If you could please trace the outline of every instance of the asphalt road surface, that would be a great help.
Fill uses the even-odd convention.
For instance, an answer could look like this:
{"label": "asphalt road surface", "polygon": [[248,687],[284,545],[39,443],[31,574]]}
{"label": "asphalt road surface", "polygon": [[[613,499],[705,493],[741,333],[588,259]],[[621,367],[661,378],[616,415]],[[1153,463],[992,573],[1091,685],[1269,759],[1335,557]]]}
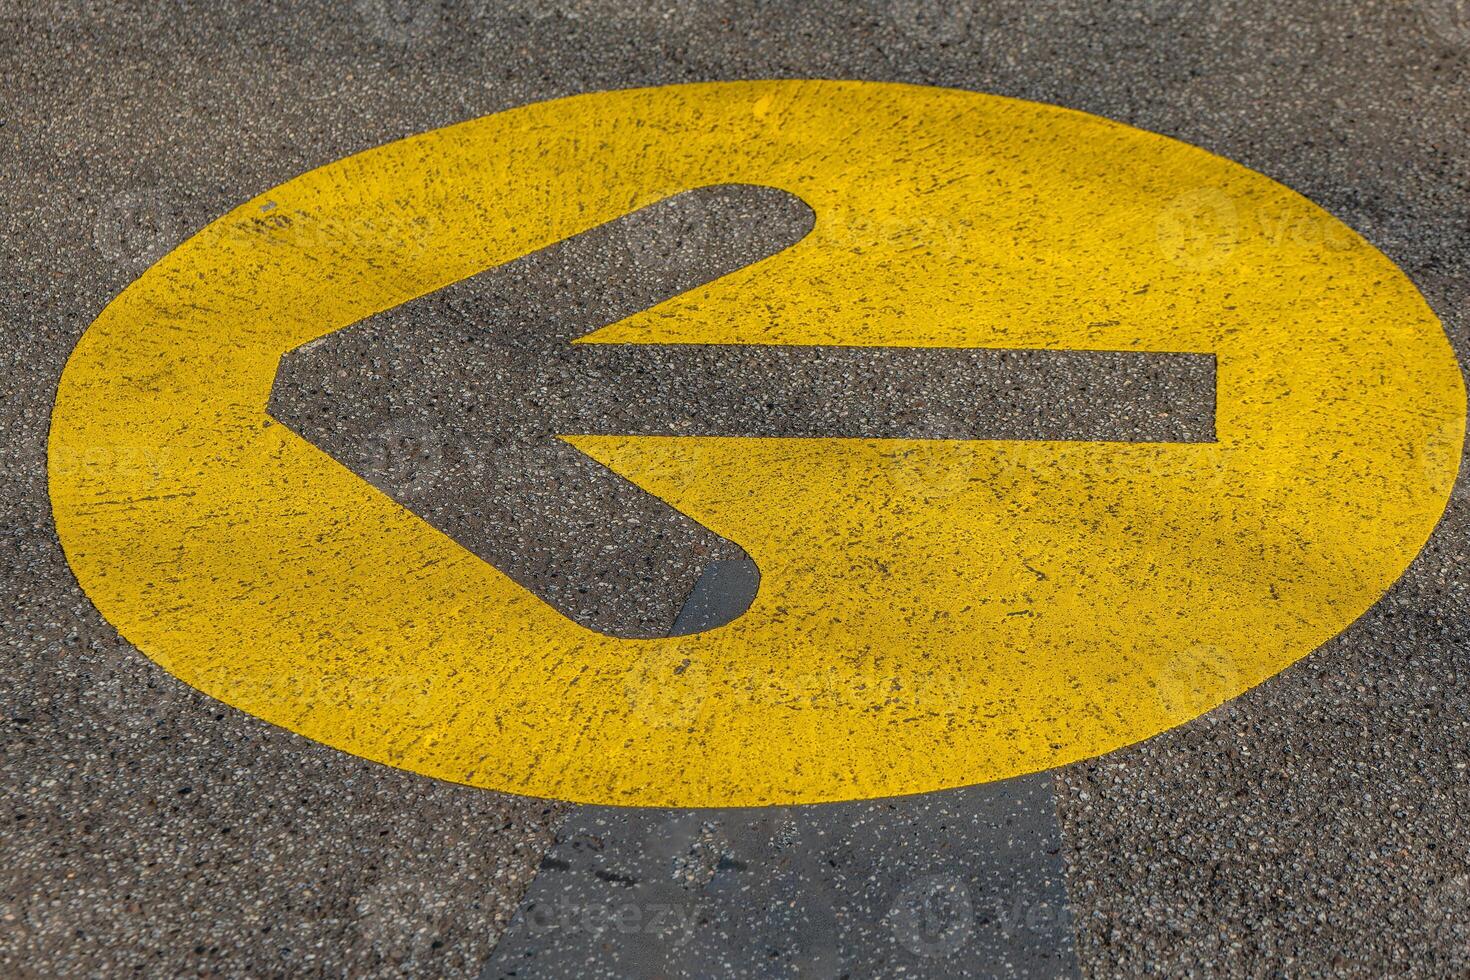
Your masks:
{"label": "asphalt road surface", "polygon": [[[742,79],[837,78],[942,86],[1067,106],[1182,140],[1244,164],[1307,196],[1363,236],[1407,273],[1442,322],[1461,364],[1470,356],[1470,22],[1463,2],[1114,2],[631,3],[612,0],[240,3],[0,0],[0,238],[4,252],[1,480],[4,658],[0,680],[0,972],[7,976],[988,976],[1289,975],[1458,977],[1470,974],[1470,501],[1463,476],[1427,546],[1381,602],[1312,655],[1193,721],[1112,754],[1011,780],[909,797],[759,808],[677,809],[575,805],[445,782],[343,753],[224,705],[178,680],[124,641],[82,591],[59,544],[48,495],[47,432],[64,364],[89,323],[151,264],[218,216],[297,175],[402,137],[550,98],[639,86]],[[468,487],[498,477],[465,463],[463,430],[421,449],[433,397],[492,414],[505,398],[444,359],[443,320],[400,307],[386,354],[359,376],[374,319],[283,362],[271,414],[573,619],[613,636],[697,635],[742,615],[760,578],[740,546],[681,514],[573,459],[589,509],[568,517],[519,464],[509,481],[536,519],[515,535],[465,502]],[[641,362],[590,363],[540,338],[506,367],[601,392],[578,432],[619,424],[771,435],[941,433],[991,395],[946,381],[947,361],[893,372],[877,356],[815,355],[795,365],[757,349],[697,352],[699,372],[754,378],[744,394],[707,381],[692,394],[654,381],[684,353],[648,348]],[[965,363],[980,378],[1030,370],[1017,438],[1054,438],[1065,424],[1113,437],[1210,441],[1210,360],[991,362]],[[805,232],[799,208],[760,226],[766,240],[700,240],[691,261],[620,291],[621,258],[589,238],[569,264],[605,289],[591,299],[554,267],[506,272],[476,315],[510,332],[566,302],[578,308],[569,337],[781,248]],[[610,516],[643,506],[652,543],[613,569],[595,561]],[[811,379],[842,379],[863,396],[833,418],[800,398]],[[567,423],[543,403],[516,452]],[[610,392],[608,372],[646,379]],[[752,421],[749,398],[783,410]],[[926,409],[908,418],[888,410],[918,400]]]}

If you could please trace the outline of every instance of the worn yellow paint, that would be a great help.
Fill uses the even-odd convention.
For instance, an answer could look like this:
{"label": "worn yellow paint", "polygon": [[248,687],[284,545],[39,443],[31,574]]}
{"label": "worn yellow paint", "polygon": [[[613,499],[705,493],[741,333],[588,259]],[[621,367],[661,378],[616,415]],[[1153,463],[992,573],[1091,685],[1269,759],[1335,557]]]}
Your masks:
{"label": "worn yellow paint", "polygon": [[[1422,546],[1446,503],[1464,442],[1465,388],[1442,329],[1404,274],[1352,232],[1288,188],[1197,148],[1078,112],[960,91],[859,82],[757,81],[603,93],[538,104],[410,138],[309,172],[232,211],[168,255],[113,302],[80,340],[59,387],[50,442],[51,491],[60,539],[86,593],[131,642],[183,681],[270,722],[367,758],[475,786],[588,802],[663,805],[775,804],[903,794],[992,780],[1096,755],[1172,727],[1264,680],[1340,631],[1384,593]],[[816,230],[793,249],[602,331],[596,341],[975,346],[1215,351],[1220,361],[1217,445],[621,438],[577,438],[580,448],[747,549],[763,569],[762,593],[747,615],[714,632],[667,640],[619,641],[577,627],[264,414],[280,354],[363,317],[686,189],[729,181],[784,187],[816,209]]]}

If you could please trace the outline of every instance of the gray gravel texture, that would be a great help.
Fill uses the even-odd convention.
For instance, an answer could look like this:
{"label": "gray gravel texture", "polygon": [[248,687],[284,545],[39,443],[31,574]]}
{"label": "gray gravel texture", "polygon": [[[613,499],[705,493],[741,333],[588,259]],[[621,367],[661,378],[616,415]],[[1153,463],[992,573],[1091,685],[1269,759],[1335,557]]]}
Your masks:
{"label": "gray gravel texture", "polygon": [[[0,973],[7,976],[222,975],[475,975],[552,838],[559,807],[448,786],[351,759],[228,710],[184,688],[121,643],[76,588],[52,535],[45,493],[44,448],[49,403],[67,351],[104,304],[161,253],[231,206],[308,169],[413,132],[536,100],[598,89],[709,79],[787,76],[848,77],[949,85],[1063,104],[1178,137],[1243,162],[1307,194],[1365,234],[1410,274],[1444,320],[1463,363],[1470,352],[1470,28],[1463,2],[1113,2],[636,4],[604,0],[213,4],[175,0],[0,0],[0,240],[6,288],[0,298],[5,367],[0,476],[3,665],[0,672],[5,778],[0,798]],[[1186,728],[1056,776],[1080,962],[1090,975],[1470,975],[1470,794],[1465,751],[1470,742],[1470,497],[1462,481],[1444,523],[1408,576],[1352,630],[1295,668]]]}

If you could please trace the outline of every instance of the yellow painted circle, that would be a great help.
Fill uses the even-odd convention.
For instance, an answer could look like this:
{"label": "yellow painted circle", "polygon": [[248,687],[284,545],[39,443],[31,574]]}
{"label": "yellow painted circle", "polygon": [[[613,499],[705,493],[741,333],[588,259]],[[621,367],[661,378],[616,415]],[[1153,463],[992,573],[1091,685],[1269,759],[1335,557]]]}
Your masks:
{"label": "yellow painted circle", "polygon": [[[959,91],[866,82],[755,81],[601,93],[530,106],[413,137],[315,170],[233,210],[163,259],[112,303],[83,336],[60,382],[50,441],[51,491],[58,533],[85,592],[131,642],[183,681],[263,719],[369,759],[480,787],[588,802],[653,805],[759,805],[904,794],[993,780],[1103,753],[1183,722],[1272,675],[1348,626],[1405,570],[1443,511],[1457,468],[1465,429],[1465,388],[1443,331],[1407,277],[1354,233],[1293,191],[1200,149],[1074,111]],[[602,331],[596,341],[1021,347],[1215,352],[1219,360],[1216,445],[579,437],[581,449],[746,549],[763,569],[761,594],[745,616],[713,632],[666,640],[617,640],[577,627],[265,414],[279,356],[328,332],[686,189],[726,182],[788,189],[816,210],[816,230],[791,250]]]}

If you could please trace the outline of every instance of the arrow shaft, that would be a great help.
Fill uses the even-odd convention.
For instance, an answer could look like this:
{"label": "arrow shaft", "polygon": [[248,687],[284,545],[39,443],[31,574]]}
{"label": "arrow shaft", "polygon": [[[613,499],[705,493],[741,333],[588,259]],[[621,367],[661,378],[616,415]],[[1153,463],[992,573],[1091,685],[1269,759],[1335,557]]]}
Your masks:
{"label": "arrow shaft", "polygon": [[569,348],[554,371],[563,384],[543,406],[549,426],[559,434],[871,439],[1210,442],[1214,440],[1215,361],[1213,355],[1142,352],[742,345],[619,345],[582,343]]}

